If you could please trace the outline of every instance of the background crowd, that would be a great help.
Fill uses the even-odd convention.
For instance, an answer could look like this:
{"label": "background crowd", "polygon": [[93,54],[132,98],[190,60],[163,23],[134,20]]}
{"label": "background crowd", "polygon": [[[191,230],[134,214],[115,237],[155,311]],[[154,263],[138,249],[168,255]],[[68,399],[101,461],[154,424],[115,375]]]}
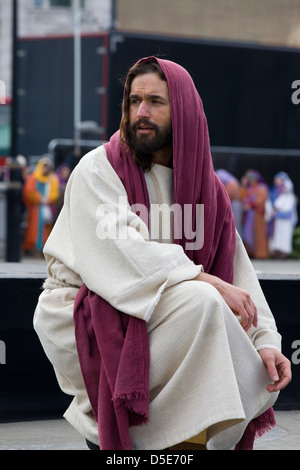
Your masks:
{"label": "background crowd", "polygon": [[[277,173],[274,177],[273,184],[269,187],[262,176],[258,171],[251,169],[246,172],[240,180],[224,169],[217,169],[216,173],[224,184],[230,198],[237,229],[241,236],[249,256],[258,259],[266,259],[272,257],[278,259],[284,259],[290,256],[293,250],[293,233],[298,222],[297,207],[298,199],[294,192],[294,186],[289,176],[284,172]],[[51,160],[45,157],[39,160],[33,172],[24,176],[23,199],[25,210],[25,225],[23,249],[25,255],[39,257],[42,253],[42,249],[50,233],[63,204],[65,188],[72,169],[68,164],[62,164],[55,170]]]}
{"label": "background crowd", "polygon": [[253,258],[264,259],[271,257],[277,259],[284,259],[290,256],[293,250],[293,234],[298,221],[297,207],[298,199],[294,192],[294,186],[288,174],[284,172],[279,172],[275,174],[271,187],[269,187],[263,177],[257,170],[249,169],[239,181],[234,175],[223,169],[215,171],[225,186],[230,198],[237,228],[242,238],[249,256]]}
{"label": "background crowd", "polygon": [[25,176],[23,190],[23,200],[25,207],[25,224],[24,243],[23,247],[25,255],[37,257],[42,256],[42,249],[47,239],[63,205],[65,188],[72,169],[66,164],[60,165],[55,171],[51,160],[45,157],[39,160],[33,172]]}

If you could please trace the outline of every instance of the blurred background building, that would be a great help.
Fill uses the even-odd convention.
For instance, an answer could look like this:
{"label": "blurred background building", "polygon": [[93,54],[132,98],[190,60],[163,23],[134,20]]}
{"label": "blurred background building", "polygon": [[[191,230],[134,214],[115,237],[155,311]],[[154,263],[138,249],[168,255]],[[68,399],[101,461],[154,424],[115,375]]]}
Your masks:
{"label": "blurred background building", "polygon": [[45,153],[52,158],[55,168],[65,161],[73,167],[84,153],[108,138],[118,128],[121,114],[122,87],[121,82],[129,67],[140,57],[154,54],[177,61],[189,70],[202,97],[208,121],[215,168],[225,168],[240,179],[247,169],[254,167],[262,173],[270,185],[276,172],[284,170],[295,177],[295,192],[300,195],[300,39],[300,0],[152,0],[150,5],[146,0],[0,0],[0,83],[5,84],[5,104],[1,98],[0,113],[0,180],[7,179],[7,157],[25,156],[30,170]]}
{"label": "blurred background building", "polygon": [[[65,37],[73,35],[74,27],[73,0],[19,0],[15,2],[17,10],[17,29],[16,33],[17,37],[28,40],[33,39]],[[13,42],[13,12],[14,2],[11,0],[1,0],[0,5],[0,78],[6,85],[6,106],[0,107],[0,155],[10,153],[10,121],[11,115],[10,110],[10,106],[12,102]],[[82,34],[91,34],[110,30],[112,19],[112,0],[79,0],[79,4],[81,9],[81,23],[80,25]],[[19,59],[25,58],[26,53],[19,47],[17,53]],[[26,92],[20,88],[16,91],[20,97]],[[19,133],[22,133],[22,129],[19,129]]]}
{"label": "blurred background building", "polygon": [[[270,46],[297,50],[300,46],[300,0],[152,0],[151,5],[145,0],[78,0],[81,10],[81,32],[83,36],[104,34],[112,31],[175,38],[185,38],[202,40],[225,41],[235,44]],[[0,133],[1,138],[0,153],[9,153],[10,130],[9,126],[12,97],[12,43],[13,33],[12,29],[13,5],[17,5],[18,12],[17,35],[20,40],[29,42],[35,39],[53,39],[72,37],[74,30],[73,0],[19,0],[15,2],[11,0],[1,0],[0,7],[0,78],[6,85],[6,105],[0,108]],[[17,52],[20,62],[26,62],[26,54],[33,53],[19,46]],[[27,91],[20,85],[16,92],[21,99]],[[121,38],[115,35],[111,44],[111,49]],[[19,135],[27,131],[21,125],[18,131]],[[60,57],[56,58],[56,68],[60,68]],[[46,57],[44,56],[45,64],[40,64],[40,69],[46,67]],[[34,64],[27,60],[28,67],[32,65],[35,73]],[[98,54],[104,43],[99,44]],[[156,51],[160,51],[159,42]],[[100,84],[98,92],[104,84]]]}
{"label": "blurred background building", "polygon": [[118,0],[117,5],[117,27],[123,30],[155,34],[162,34],[191,37],[238,41],[242,41],[260,44],[293,47],[300,47],[300,2],[296,0],[181,0],[151,0],[151,7],[146,0]]}

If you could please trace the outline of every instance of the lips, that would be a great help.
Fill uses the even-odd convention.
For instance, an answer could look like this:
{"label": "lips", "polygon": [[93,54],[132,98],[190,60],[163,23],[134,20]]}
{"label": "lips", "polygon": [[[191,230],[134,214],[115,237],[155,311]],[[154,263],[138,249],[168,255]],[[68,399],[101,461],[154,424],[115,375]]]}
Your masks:
{"label": "lips", "polygon": [[153,132],[153,128],[149,127],[138,127],[137,131],[140,133],[145,134],[147,134]]}
{"label": "lips", "polygon": [[147,134],[150,133],[154,130],[153,126],[152,126],[148,124],[141,124],[137,126],[138,133],[139,132],[143,134]]}
{"label": "lips", "polygon": [[133,126],[133,127],[135,131],[143,134],[147,134],[152,132],[156,130],[156,126],[148,121],[144,120],[138,120]]}

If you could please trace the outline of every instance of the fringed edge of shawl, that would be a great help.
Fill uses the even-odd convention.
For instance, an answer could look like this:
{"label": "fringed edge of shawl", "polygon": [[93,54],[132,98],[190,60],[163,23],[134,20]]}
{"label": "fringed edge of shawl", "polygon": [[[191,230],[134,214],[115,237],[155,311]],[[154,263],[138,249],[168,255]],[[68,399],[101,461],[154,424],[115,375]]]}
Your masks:
{"label": "fringed edge of shawl", "polygon": [[260,437],[270,430],[276,425],[275,414],[273,408],[270,408],[264,412],[264,413],[250,421],[241,439],[235,447],[235,450],[253,450],[254,446],[255,439]]}
{"label": "fringed edge of shawl", "polygon": [[118,404],[125,402],[123,401],[127,401],[136,400],[134,399],[140,400],[146,398],[146,393],[143,391],[133,391],[135,392],[125,393],[117,393],[113,395],[112,400]]}
{"label": "fringed edge of shawl", "polygon": [[271,408],[265,412],[261,415],[254,419],[250,424],[251,429],[255,434],[255,438],[258,438],[262,436],[276,426],[276,422],[275,415],[273,408]]}
{"label": "fringed edge of shawl", "polygon": [[129,412],[136,415],[137,420],[136,424],[145,424],[149,422],[149,414],[146,412],[141,410],[138,406],[134,406],[134,401],[144,400],[148,398],[144,391],[135,391],[128,393],[117,393],[113,395],[112,401],[114,401],[117,406],[122,405],[126,407]]}

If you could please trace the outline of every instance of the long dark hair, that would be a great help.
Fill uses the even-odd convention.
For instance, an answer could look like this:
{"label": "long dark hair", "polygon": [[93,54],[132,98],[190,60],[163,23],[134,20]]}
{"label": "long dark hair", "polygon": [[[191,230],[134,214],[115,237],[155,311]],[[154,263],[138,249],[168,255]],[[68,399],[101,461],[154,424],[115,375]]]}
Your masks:
{"label": "long dark hair", "polygon": [[139,75],[150,73],[157,73],[162,80],[167,81],[167,80],[160,66],[155,58],[151,57],[147,61],[134,65],[129,71],[125,83],[124,88],[124,92],[122,104],[122,118],[120,124],[120,138],[123,143],[129,148],[133,155],[134,160],[138,166],[139,166],[144,170],[149,170],[151,167],[151,156],[147,159],[145,155],[143,157],[138,154],[132,149],[128,140],[129,114],[129,99],[132,81]]}

